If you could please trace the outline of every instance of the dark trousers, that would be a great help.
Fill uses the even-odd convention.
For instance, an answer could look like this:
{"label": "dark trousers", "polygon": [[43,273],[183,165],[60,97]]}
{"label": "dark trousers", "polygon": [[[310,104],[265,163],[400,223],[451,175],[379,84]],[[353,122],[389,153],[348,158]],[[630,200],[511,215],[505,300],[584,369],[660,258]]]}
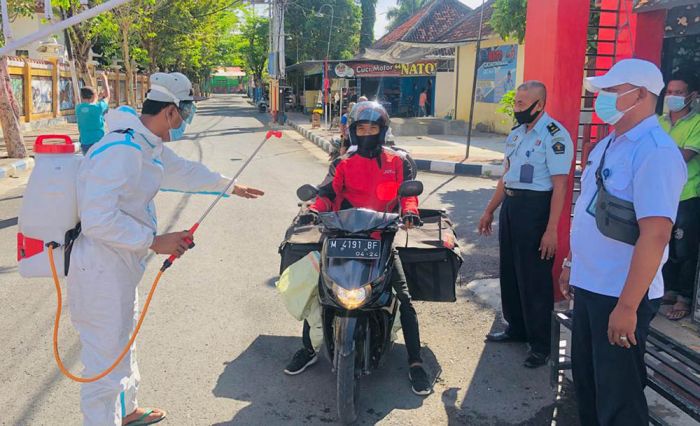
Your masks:
{"label": "dark trousers", "polygon": [[587,426],[636,426],[649,424],[648,409],[644,391],[647,379],[644,357],[649,325],[659,308],[660,299],[650,300],[646,297],[642,300],[637,312],[637,326],[635,334],[637,345],[627,349],[609,343],[607,333],[609,316],[616,306],[618,299],[576,288],[575,292],[572,333],[572,368],[581,424]]}
{"label": "dark trousers", "polygon": [[669,246],[669,259],[663,268],[663,275],[666,291],[674,291],[685,298],[692,299],[695,285],[695,277],[698,264],[698,251],[700,243],[700,198],[693,198],[679,203],[677,217]]}
{"label": "dark trousers", "polygon": [[541,260],[539,250],[541,239],[547,227],[550,212],[551,192],[516,191],[517,196],[507,196],[501,208],[499,223],[500,261],[500,279],[503,316],[508,323],[507,333],[517,339],[521,339],[529,343],[532,352],[545,355],[550,354],[550,320],[554,302],[552,272],[553,260]]}
{"label": "dark trousers", "polygon": [[[408,355],[409,364],[418,363],[422,363],[421,353],[419,327],[417,314],[412,304],[412,300],[409,292],[405,275],[399,255],[395,253],[394,268],[391,279],[392,286],[400,302],[399,308],[401,324]],[[304,347],[310,351],[314,351],[310,338],[310,326],[305,319],[303,327],[303,333],[302,338]]]}
{"label": "dark trousers", "polygon": [[88,151],[92,146],[92,144],[90,145],[81,145],[81,152],[84,154],[82,155],[86,155]]}

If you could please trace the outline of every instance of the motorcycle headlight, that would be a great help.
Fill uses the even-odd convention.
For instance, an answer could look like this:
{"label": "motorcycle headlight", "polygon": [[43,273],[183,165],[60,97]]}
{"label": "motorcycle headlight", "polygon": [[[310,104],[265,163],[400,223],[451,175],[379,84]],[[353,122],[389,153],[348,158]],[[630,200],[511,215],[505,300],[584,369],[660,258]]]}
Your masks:
{"label": "motorcycle headlight", "polygon": [[344,306],[346,309],[351,310],[358,308],[368,299],[371,293],[371,285],[366,285],[362,287],[350,290],[344,288],[334,284],[333,287],[333,291],[340,304]]}

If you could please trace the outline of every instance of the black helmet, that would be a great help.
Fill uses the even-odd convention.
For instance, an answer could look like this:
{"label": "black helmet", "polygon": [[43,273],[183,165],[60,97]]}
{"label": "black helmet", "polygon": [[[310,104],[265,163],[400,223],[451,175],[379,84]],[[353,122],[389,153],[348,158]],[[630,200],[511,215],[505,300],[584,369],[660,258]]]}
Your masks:
{"label": "black helmet", "polygon": [[377,102],[365,101],[356,104],[348,116],[348,125],[350,138],[353,145],[358,145],[357,138],[356,128],[359,123],[370,123],[377,124],[380,128],[379,140],[380,144],[384,144],[386,135],[390,124],[390,118],[385,108]]}

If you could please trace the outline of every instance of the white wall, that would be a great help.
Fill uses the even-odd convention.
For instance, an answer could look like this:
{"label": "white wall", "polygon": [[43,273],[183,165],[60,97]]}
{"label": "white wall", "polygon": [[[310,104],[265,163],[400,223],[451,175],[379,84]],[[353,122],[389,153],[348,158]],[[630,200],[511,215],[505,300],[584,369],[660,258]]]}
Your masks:
{"label": "white wall", "polygon": [[[41,14],[35,14],[31,17],[18,17],[15,21],[11,23],[12,37],[16,40],[29,35],[38,30],[44,25],[50,25],[50,23],[42,24],[43,13]],[[35,59],[43,59],[43,55],[36,51],[43,41],[48,41],[48,39],[44,40],[41,40],[19,48],[18,50],[29,50],[29,57]],[[59,43],[65,46],[65,42],[64,33],[61,31],[53,35]],[[58,20],[59,18],[55,16],[54,20]]]}
{"label": "white wall", "polygon": [[434,116],[438,118],[443,118],[454,109],[455,93],[455,72],[438,72],[436,76],[435,93],[435,105]]}

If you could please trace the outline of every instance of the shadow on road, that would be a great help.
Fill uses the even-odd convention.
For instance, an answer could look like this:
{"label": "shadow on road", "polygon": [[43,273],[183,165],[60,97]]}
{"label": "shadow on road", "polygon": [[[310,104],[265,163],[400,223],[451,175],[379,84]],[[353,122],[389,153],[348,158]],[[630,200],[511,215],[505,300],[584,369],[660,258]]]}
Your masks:
{"label": "shadow on road", "polygon": [[[557,397],[556,391],[549,386],[549,366],[533,370],[522,367],[522,362],[528,354],[526,344],[516,343],[490,343],[485,345],[479,357],[478,365],[462,400],[458,402],[462,389],[452,387],[442,392],[442,400],[448,419],[448,425],[535,426],[556,425],[579,426],[573,390],[565,386]],[[500,328],[497,319],[491,329]],[[543,407],[538,409],[532,407]]]}
{"label": "shadow on road", "polygon": [[[493,189],[465,190],[461,189],[448,191],[439,195],[439,205],[447,211],[450,218],[454,224],[457,235],[462,243],[461,249],[464,262],[459,275],[459,285],[463,286],[474,280],[490,278],[496,278],[499,274],[499,258],[497,228],[497,219],[494,223],[494,235],[487,237],[479,235],[477,230],[483,210],[493,194]],[[464,296],[468,295],[466,287],[458,288],[459,293]]]}
{"label": "shadow on road", "polygon": [[14,226],[18,224],[18,217],[14,217],[12,218],[0,220],[0,229],[2,229]]}
{"label": "shadow on road", "polygon": [[[231,420],[216,425],[285,424],[327,424],[337,422],[336,401],[336,380],[329,363],[323,356],[317,365],[298,376],[286,376],[283,372],[284,367],[301,344],[300,337],[290,337],[261,335],[237,359],[227,363],[213,391],[214,396],[250,402],[248,406],[237,412]],[[413,394],[409,385],[405,346],[397,344],[382,367],[371,375],[361,379],[360,408],[358,424],[376,424],[395,409],[407,410],[421,407],[424,399]],[[432,376],[440,375],[441,367],[429,347],[423,347],[423,355],[426,368]]]}

